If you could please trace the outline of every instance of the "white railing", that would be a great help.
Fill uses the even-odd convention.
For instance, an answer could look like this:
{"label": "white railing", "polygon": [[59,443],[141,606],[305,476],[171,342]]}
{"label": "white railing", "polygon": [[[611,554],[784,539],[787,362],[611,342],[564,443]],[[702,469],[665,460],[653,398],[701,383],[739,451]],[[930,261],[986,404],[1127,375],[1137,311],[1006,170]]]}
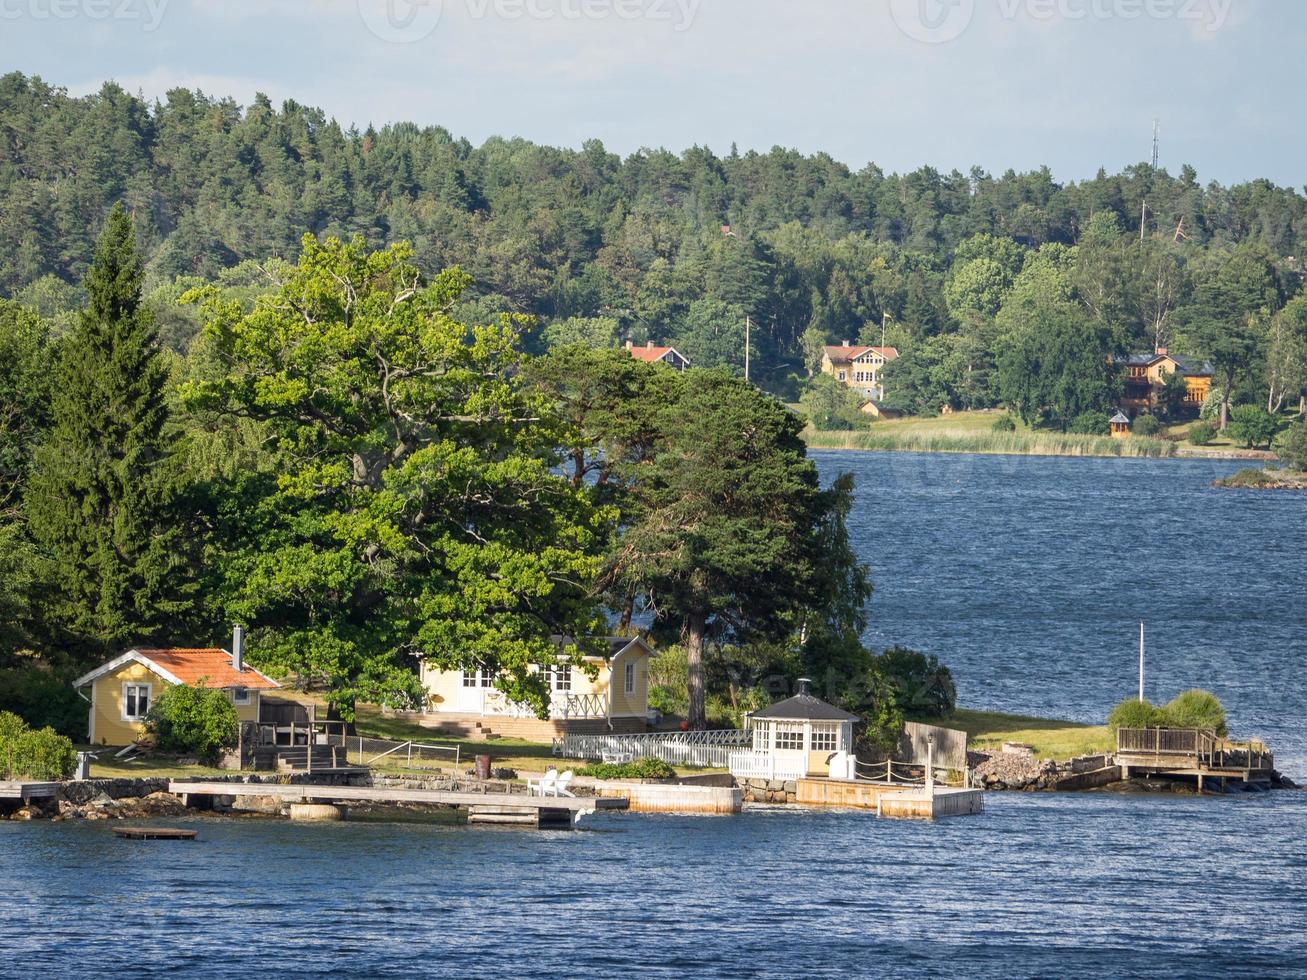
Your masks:
{"label": "white railing", "polygon": [[600,694],[567,694],[564,699],[561,695],[556,694],[551,705],[551,716],[560,720],[606,718],[609,712],[607,696]]}
{"label": "white railing", "polygon": [[737,751],[730,754],[728,762],[728,768],[731,774],[737,778],[770,779],[794,780],[806,776],[806,767],[801,759],[791,759],[764,752],[750,751]]}
{"label": "white railing", "polygon": [[368,738],[360,736],[347,736],[343,741],[347,754],[355,757],[359,765],[370,766],[382,759],[389,759],[394,766],[401,764],[410,768],[426,768],[425,763],[452,761],[456,769],[459,765],[461,754],[460,746],[437,745],[410,741],[404,742]]}
{"label": "white railing", "polygon": [[553,740],[553,753],[564,758],[600,760],[606,757],[630,759],[654,758],[677,766],[727,769],[730,755],[742,746],[750,744],[751,734],[745,731],[726,730],[705,732],[654,733],[639,735],[569,735]]}

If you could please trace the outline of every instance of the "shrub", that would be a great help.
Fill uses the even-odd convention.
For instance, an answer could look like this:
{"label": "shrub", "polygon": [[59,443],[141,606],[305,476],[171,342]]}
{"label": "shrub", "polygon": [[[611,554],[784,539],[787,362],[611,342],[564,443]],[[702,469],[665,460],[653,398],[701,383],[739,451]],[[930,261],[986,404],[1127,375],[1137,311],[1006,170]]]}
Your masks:
{"label": "shrub", "polygon": [[1259,406],[1253,405],[1245,405],[1234,408],[1227,431],[1234,442],[1243,444],[1247,448],[1254,448],[1264,445],[1269,447],[1279,430],[1280,422],[1277,417]]}
{"label": "shrub", "polygon": [[10,712],[0,712],[0,778],[11,779],[57,780],[69,778],[75,769],[76,753],[71,740],[46,727],[39,730],[31,730],[21,717]]}
{"label": "shrub", "polygon": [[1069,426],[1069,432],[1074,434],[1091,435],[1110,435],[1110,419],[1104,413],[1096,412],[1086,412],[1076,417]]}
{"label": "shrub", "polygon": [[956,707],[956,688],[949,669],[940,663],[937,656],[923,654],[901,647],[889,648],[874,660],[874,668],[893,692],[896,705],[904,714],[937,718],[951,714]]}
{"label": "shrub", "polygon": [[1218,698],[1210,692],[1202,690],[1190,690],[1180,694],[1165,706],[1162,710],[1168,726],[1176,728],[1193,728],[1213,730],[1222,737],[1227,736],[1227,714]]}
{"label": "shrub", "polygon": [[1217,436],[1217,428],[1212,422],[1203,420],[1195,423],[1189,429],[1187,438],[1190,443],[1196,446],[1209,446]]}
{"label": "shrub", "polygon": [[1133,431],[1135,435],[1147,437],[1152,437],[1157,435],[1161,432],[1162,426],[1159,420],[1154,416],[1150,414],[1141,414],[1135,421],[1133,427]]}
{"label": "shrub", "polygon": [[235,707],[223,691],[200,686],[176,685],[165,690],[155,701],[146,719],[146,729],[154,738],[157,746],[161,751],[195,755],[207,763],[215,763],[223,750],[236,745],[239,733],[239,722]]}
{"label": "shrub", "polygon": [[992,426],[992,431],[1003,433],[1010,433],[1017,431],[1017,425],[1015,419],[1009,414],[1004,414],[995,420]]}
{"label": "shrub", "polygon": [[577,775],[603,779],[664,779],[676,777],[675,768],[662,760],[650,758],[643,758],[627,763],[603,763],[590,765],[577,770]]}
{"label": "shrub", "polygon": [[1132,698],[1121,702],[1108,714],[1107,723],[1113,734],[1119,729],[1165,727],[1167,723],[1164,712],[1147,701]]}
{"label": "shrub", "polygon": [[1275,449],[1285,464],[1295,470],[1307,472],[1307,421],[1301,421],[1291,426],[1276,440]]}
{"label": "shrub", "polygon": [[812,379],[800,398],[800,407],[817,431],[847,430],[863,428],[869,419],[861,413],[862,399],[848,386],[825,374],[819,374]]}
{"label": "shrub", "polygon": [[72,678],[37,667],[0,670],[0,703],[23,718],[31,719],[34,724],[52,727],[55,731],[76,741],[85,740],[87,733],[87,706],[70,685]]}

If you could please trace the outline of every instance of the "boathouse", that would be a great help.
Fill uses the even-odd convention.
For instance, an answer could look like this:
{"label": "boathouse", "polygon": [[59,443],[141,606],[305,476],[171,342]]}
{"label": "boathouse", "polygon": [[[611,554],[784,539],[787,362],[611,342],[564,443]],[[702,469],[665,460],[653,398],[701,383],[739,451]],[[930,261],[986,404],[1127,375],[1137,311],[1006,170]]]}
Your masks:
{"label": "boathouse", "polygon": [[749,719],[752,736],[752,750],[734,753],[730,757],[730,772],[738,778],[794,779],[812,776],[829,777],[829,759],[837,753],[853,753],[853,727],[860,720],[857,716],[819,699],[810,693],[811,680],[800,678],[796,695],[752,714]]}

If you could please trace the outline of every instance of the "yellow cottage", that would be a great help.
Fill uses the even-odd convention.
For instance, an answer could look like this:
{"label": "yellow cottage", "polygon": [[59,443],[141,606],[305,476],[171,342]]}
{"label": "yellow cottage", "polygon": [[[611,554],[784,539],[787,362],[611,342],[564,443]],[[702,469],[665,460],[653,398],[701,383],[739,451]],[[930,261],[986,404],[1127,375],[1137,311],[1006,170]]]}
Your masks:
{"label": "yellow cottage", "polygon": [[489,669],[445,670],[423,661],[419,677],[426,694],[422,725],[458,734],[510,736],[543,741],[569,734],[638,733],[648,729],[649,661],[653,652],[641,638],[607,637],[605,653],[584,658],[598,671],[593,681],[584,670],[568,665],[546,668],[551,696],[551,718],[541,721],[529,706],[513,703],[495,686],[496,674]]}
{"label": "yellow cottage", "polygon": [[277,683],[243,662],[242,639],[238,628],[233,638],[234,653],[215,648],[132,649],[76,680],[73,685],[88,703],[88,741],[92,744],[119,746],[129,745],[143,736],[145,718],[153,701],[164,688],[178,684],[197,685],[202,682],[209,688],[224,690],[232,700],[241,722],[258,722],[261,692],[278,688]]}

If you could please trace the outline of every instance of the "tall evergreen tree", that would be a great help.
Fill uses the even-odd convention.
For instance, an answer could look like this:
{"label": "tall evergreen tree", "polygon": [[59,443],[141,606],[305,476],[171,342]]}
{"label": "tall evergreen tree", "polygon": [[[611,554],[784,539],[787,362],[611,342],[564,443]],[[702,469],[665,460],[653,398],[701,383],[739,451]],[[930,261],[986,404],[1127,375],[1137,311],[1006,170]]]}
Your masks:
{"label": "tall evergreen tree", "polygon": [[120,204],[109,215],[85,283],[90,302],[64,346],[57,366],[51,426],[36,452],[26,498],[32,533],[49,558],[53,576],[43,612],[53,634],[79,658],[101,657],[124,643],[161,639],[190,606],[189,567],[177,518],[177,466],[166,398],[167,371],[158,351],[153,320],[141,306],[142,266],[129,216]]}

